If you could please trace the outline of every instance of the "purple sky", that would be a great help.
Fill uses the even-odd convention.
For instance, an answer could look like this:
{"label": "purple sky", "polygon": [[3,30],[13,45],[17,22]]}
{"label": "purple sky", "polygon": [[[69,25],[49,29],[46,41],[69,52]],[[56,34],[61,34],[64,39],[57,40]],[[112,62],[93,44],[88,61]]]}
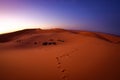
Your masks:
{"label": "purple sky", "polygon": [[1,30],[0,28],[0,33],[12,31],[27,28],[52,28],[56,27],[68,29],[77,29],[93,31],[103,32],[120,35],[120,1],[118,0],[0,0],[0,24]]}

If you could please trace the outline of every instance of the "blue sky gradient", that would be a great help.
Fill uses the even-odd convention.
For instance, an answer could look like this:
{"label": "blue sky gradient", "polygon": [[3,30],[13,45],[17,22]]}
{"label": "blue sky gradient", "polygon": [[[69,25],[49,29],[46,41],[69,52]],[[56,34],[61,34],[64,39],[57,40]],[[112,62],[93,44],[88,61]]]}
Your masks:
{"label": "blue sky gradient", "polygon": [[[93,31],[103,32],[120,35],[120,1],[118,0],[0,0],[0,15],[3,14],[7,14],[3,16],[7,16],[6,15],[12,16],[16,15],[17,16],[21,16],[30,20],[32,21],[30,22],[29,22],[33,28],[38,28],[38,25],[41,29],[44,25],[45,27],[43,28],[51,28],[56,27],[68,29],[77,29]],[[27,26],[27,27],[24,28],[32,28]],[[34,22],[34,24],[30,23],[33,22]],[[0,27],[2,27],[1,25]]]}

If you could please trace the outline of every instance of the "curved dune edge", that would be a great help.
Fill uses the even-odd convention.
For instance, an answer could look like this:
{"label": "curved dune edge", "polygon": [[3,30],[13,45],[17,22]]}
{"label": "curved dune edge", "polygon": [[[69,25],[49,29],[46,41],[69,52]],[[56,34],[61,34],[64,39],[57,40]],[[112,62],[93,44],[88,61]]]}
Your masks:
{"label": "curved dune edge", "polygon": [[111,43],[117,43],[115,44],[120,43],[120,37],[118,36],[108,34],[100,33],[93,32],[79,31],[72,31],[74,30],[70,31],[72,30],[57,29],[50,29],[46,30],[38,29],[24,29],[26,30],[22,30],[10,33],[2,34],[0,36],[0,43],[4,43],[9,42],[25,35],[39,34],[44,33],[57,33],[68,32],[73,33],[77,35],[81,35],[85,36],[92,37],[107,41]]}

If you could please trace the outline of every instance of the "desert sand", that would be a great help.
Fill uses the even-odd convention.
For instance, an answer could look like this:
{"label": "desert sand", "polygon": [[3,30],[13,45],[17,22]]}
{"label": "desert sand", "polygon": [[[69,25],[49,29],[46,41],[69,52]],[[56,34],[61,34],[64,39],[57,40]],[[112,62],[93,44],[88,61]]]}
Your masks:
{"label": "desert sand", "polygon": [[50,29],[46,30],[36,29],[27,29],[25,30],[17,31],[12,33],[2,34],[0,36],[0,80],[120,80],[120,36],[96,32],[82,31],[67,30],[61,29]]}

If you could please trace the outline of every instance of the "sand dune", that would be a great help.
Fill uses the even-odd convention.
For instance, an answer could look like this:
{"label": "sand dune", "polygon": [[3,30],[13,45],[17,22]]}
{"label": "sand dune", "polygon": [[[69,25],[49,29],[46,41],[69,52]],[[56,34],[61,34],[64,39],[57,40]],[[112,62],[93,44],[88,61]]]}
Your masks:
{"label": "sand dune", "polygon": [[73,31],[61,29],[50,29],[46,30],[36,29],[27,29],[23,30],[10,33],[2,34],[0,36],[0,43],[7,42],[14,40],[22,36],[27,35],[37,34],[46,33],[56,33],[60,32],[58,33],[67,32],[75,34],[78,34],[86,36],[93,37],[105,40],[111,42],[115,43],[119,43],[120,41],[120,36],[118,36],[106,34],[94,32],[79,31]]}
{"label": "sand dune", "polygon": [[0,35],[0,80],[119,80],[120,78],[120,37],[118,36],[108,34],[93,32],[82,31],[78,31],[59,29],[50,29],[46,30],[36,29],[25,29],[27,30],[23,30],[11,33],[4,34]]}

